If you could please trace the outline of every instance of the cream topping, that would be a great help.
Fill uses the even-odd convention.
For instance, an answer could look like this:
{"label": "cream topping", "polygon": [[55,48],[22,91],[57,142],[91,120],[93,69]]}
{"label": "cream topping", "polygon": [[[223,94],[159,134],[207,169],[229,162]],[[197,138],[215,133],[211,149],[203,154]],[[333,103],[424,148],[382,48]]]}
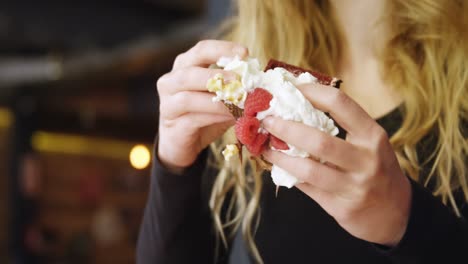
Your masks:
{"label": "cream topping", "polygon": [[[328,117],[325,113],[315,108],[304,96],[297,87],[298,85],[318,82],[314,76],[307,72],[301,74],[297,77],[285,69],[280,67],[263,72],[260,67],[259,61],[254,58],[248,58],[242,61],[239,57],[231,58],[222,57],[217,63],[217,66],[227,71],[231,71],[237,73],[240,77],[241,89],[245,94],[236,89],[236,94],[243,94],[241,103],[237,102],[231,102],[242,108],[247,93],[252,91],[256,88],[262,88],[270,92],[273,96],[268,109],[258,113],[256,117],[261,121],[268,116],[280,117],[285,120],[300,122],[311,127],[318,129],[333,136],[338,135],[338,129],[335,125],[333,120]],[[277,186],[285,186],[290,188],[298,182],[296,178],[286,171],[273,164],[271,175],[274,182]],[[288,144],[289,150],[277,150],[292,156],[307,158],[310,154],[294,145]],[[220,89],[216,94],[215,100],[226,100],[232,92]]]}

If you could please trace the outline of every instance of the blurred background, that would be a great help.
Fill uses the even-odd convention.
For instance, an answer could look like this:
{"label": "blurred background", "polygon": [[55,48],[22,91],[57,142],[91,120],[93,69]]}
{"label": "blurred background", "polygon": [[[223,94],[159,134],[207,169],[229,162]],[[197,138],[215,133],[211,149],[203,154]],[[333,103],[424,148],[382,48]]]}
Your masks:
{"label": "blurred background", "polygon": [[0,263],[134,263],[136,240],[148,189],[152,144],[157,129],[158,101],[155,86],[157,78],[170,69],[175,56],[209,34],[230,10],[228,0],[173,0],[51,1],[1,0],[0,5],[0,256]]}

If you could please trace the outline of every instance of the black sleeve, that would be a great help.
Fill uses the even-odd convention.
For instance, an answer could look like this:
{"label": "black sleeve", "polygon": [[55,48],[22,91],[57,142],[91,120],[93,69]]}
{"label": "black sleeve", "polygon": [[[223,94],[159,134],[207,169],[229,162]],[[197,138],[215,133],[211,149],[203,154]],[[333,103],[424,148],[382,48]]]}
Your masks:
{"label": "black sleeve", "polygon": [[203,202],[201,189],[202,177],[206,164],[208,150],[206,148],[199,156],[196,162],[181,175],[174,174],[165,169],[155,157],[153,161],[150,189],[141,227],[137,247],[137,263],[163,263],[167,264],[178,263],[214,263],[214,236],[211,217],[207,203]]}
{"label": "black sleeve", "polygon": [[441,201],[432,195],[427,189],[415,182],[411,180],[412,190],[412,206],[408,225],[404,236],[398,246],[386,252],[394,263],[408,264],[431,263],[466,263],[468,260],[468,225],[466,221],[466,201],[460,207],[465,215],[461,217],[456,216],[447,206],[443,205]]}

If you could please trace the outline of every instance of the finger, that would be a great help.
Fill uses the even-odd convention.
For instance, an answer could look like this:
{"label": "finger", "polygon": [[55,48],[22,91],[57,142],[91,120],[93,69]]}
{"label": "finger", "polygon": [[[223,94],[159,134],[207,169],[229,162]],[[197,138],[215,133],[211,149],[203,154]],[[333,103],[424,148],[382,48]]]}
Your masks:
{"label": "finger", "polygon": [[161,114],[164,118],[169,119],[174,119],[189,112],[208,113],[215,114],[224,115],[228,117],[234,118],[225,105],[221,102],[212,102],[213,94],[205,92],[201,92],[183,91],[167,97],[167,99],[161,102],[160,109]]}
{"label": "finger", "polygon": [[223,132],[224,132],[228,130],[231,127],[235,125],[235,120],[228,120],[230,121],[220,122],[219,122],[202,127],[202,133],[206,135],[219,135],[221,130]]}
{"label": "finger", "polygon": [[205,127],[218,124],[223,124],[227,123],[232,125],[236,122],[232,118],[224,115],[203,113],[188,113],[183,115],[176,119],[170,120],[164,120],[164,125],[169,127],[174,126],[179,126],[188,132],[189,131],[193,131]]}
{"label": "finger", "polygon": [[284,120],[281,118],[269,116],[263,120],[263,125],[266,130],[275,136],[292,145],[297,146],[314,156],[338,166],[346,170],[357,171],[364,166],[363,161],[368,160],[364,157],[368,154],[362,149],[350,143],[304,124],[297,122]]}
{"label": "finger", "polygon": [[206,85],[208,80],[218,74],[221,74],[227,82],[228,81],[234,80],[238,77],[235,73],[218,69],[210,69],[198,67],[191,67],[180,70],[173,71],[169,73],[164,75],[158,80],[157,85],[158,92],[161,94],[174,94],[178,92],[189,90],[196,91],[207,91]]}
{"label": "finger", "polygon": [[334,120],[340,124],[349,134],[365,134],[369,129],[375,125],[375,121],[353,100],[343,92],[338,89],[332,87],[314,83],[315,84],[307,84],[298,86],[298,88],[309,101],[317,108],[323,111],[330,113]]}
{"label": "finger", "polygon": [[242,58],[248,56],[248,49],[244,46],[237,43],[227,41],[217,40],[204,40],[199,42],[193,47],[185,53],[179,55],[174,61],[173,70],[178,69],[194,66],[198,66],[205,67],[211,64],[216,63],[218,59],[224,56],[227,57],[235,57],[236,55]]}
{"label": "finger", "polygon": [[287,171],[300,180],[308,183],[322,190],[335,192],[340,190],[343,186],[347,185],[348,179],[344,173],[338,170],[334,169],[314,160],[300,157],[293,157],[277,151],[268,150],[263,153],[264,158],[283,169]]}

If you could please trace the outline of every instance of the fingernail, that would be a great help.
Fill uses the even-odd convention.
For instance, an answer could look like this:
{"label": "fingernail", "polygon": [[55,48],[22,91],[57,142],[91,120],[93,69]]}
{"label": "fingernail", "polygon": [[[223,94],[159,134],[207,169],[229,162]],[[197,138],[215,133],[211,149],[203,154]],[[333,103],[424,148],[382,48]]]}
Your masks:
{"label": "fingernail", "polygon": [[246,47],[239,45],[235,47],[234,46],[233,52],[238,55],[242,58],[248,55],[248,49]]}

